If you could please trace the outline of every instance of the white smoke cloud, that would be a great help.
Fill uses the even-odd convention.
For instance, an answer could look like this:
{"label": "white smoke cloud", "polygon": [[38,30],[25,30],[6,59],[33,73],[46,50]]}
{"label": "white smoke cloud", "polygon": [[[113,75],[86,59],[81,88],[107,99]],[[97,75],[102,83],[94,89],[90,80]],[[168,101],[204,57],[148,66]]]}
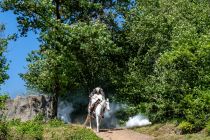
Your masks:
{"label": "white smoke cloud", "polygon": [[150,125],[151,123],[149,120],[142,115],[138,114],[140,115],[136,115],[134,116],[129,118],[129,119],[126,123],[126,127],[128,128],[140,126]]}
{"label": "white smoke cloud", "polygon": [[67,123],[71,122],[71,120],[70,116],[73,111],[74,111],[72,103],[65,101],[59,101],[58,108],[58,118],[59,118],[65,122]]}
{"label": "white smoke cloud", "polygon": [[103,121],[104,123],[103,122],[104,126],[105,126],[109,128],[118,128],[120,127],[119,122],[120,121],[116,118],[115,113],[120,110],[126,107],[126,105],[122,104],[112,103],[114,102],[110,103],[110,111],[106,111],[104,115],[105,116]]}
{"label": "white smoke cloud", "polygon": [[[119,125],[119,121],[117,117],[115,115],[116,112],[127,107],[128,106],[124,104],[112,103],[114,102],[110,103],[110,111],[106,111],[104,115],[104,118],[101,123],[101,127],[110,128],[117,128],[124,127]],[[71,123],[72,121],[71,117],[70,119],[71,114],[74,110],[73,105],[71,102],[63,101],[59,101],[58,108],[58,118],[59,118],[65,122],[67,123]],[[128,128],[139,126],[151,125],[150,124],[152,123],[144,116],[139,114],[132,117],[129,117],[129,120],[126,122],[125,127]]]}
{"label": "white smoke cloud", "polygon": [[110,103],[110,111],[106,111],[105,114],[105,116],[103,120],[102,121],[102,125],[107,128],[121,128],[125,127],[128,128],[140,126],[150,125],[151,123],[148,118],[144,116],[139,114],[140,115],[136,115],[132,117],[129,117],[127,122],[122,126],[123,125],[119,125],[119,120],[115,115],[116,112],[122,110],[122,109],[126,109],[128,106],[124,104],[112,103],[114,102]]}

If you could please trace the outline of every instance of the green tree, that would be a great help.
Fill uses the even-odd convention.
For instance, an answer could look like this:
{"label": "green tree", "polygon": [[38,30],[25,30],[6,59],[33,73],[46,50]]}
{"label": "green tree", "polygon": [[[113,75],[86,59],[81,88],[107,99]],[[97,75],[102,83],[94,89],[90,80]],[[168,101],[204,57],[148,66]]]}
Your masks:
{"label": "green tree", "polygon": [[[44,32],[46,31],[51,27],[56,27],[56,23],[59,22],[64,23],[70,25],[79,21],[84,22],[89,22],[95,20],[99,20],[104,23],[108,25],[109,29],[117,30],[118,28],[117,21],[114,19],[119,15],[123,15],[124,11],[127,9],[129,4],[130,4],[130,0],[121,0],[117,1],[109,0],[71,0],[67,1],[63,0],[39,0],[41,1],[34,0],[28,1],[30,0],[1,0],[1,7],[3,11],[7,11],[11,10],[17,15],[17,19],[21,33],[24,35],[30,30],[38,31],[37,30]],[[59,20],[57,22],[54,20]]]}
{"label": "green tree", "polygon": [[[6,72],[8,69],[8,65],[5,57],[4,54],[6,50],[8,39],[4,38],[3,31],[4,33],[5,27],[3,24],[0,24],[0,84],[3,84],[5,81],[6,80],[9,78],[8,74]],[[5,102],[8,97],[7,95],[1,95],[0,93],[0,112],[3,108],[4,110]]]}
{"label": "green tree", "polygon": [[210,27],[209,24],[209,1],[188,1],[178,0],[174,1],[162,0],[152,1],[136,1],[136,6],[127,14],[125,27],[126,31],[125,37],[127,44],[123,49],[128,53],[129,59],[127,66],[128,66],[128,70],[125,74],[122,86],[119,90],[118,99],[127,103],[135,107],[135,111],[142,111],[146,113],[152,121],[161,121],[178,118],[188,121],[193,127],[195,131],[199,130],[204,127],[209,118],[209,85],[206,83],[209,83],[209,47],[208,49]]}
{"label": "green tree", "polygon": [[7,80],[9,77],[7,73],[6,72],[8,69],[8,65],[5,57],[4,54],[6,50],[7,44],[8,39],[7,41],[7,39],[3,37],[3,31],[5,30],[5,26],[2,24],[0,24],[0,84],[3,84],[5,80]]}
{"label": "green tree", "polygon": [[23,0],[3,0],[0,5],[4,11],[12,10],[17,15],[17,19],[21,35],[27,35],[28,30],[32,30],[40,33],[39,41],[41,42],[40,49],[31,53],[28,58],[29,66],[28,64],[29,71],[25,74],[21,75],[29,87],[34,88],[45,93],[53,94],[53,106],[54,110],[53,117],[55,117],[57,113],[57,104],[58,96],[64,93],[71,92],[75,89],[79,88],[87,92],[88,91],[95,86],[101,85],[108,86],[111,84],[111,75],[116,75],[117,67],[117,59],[115,59],[115,54],[119,54],[120,50],[115,44],[114,41],[113,34],[117,32],[120,28],[115,20],[118,15],[123,15],[124,11],[128,8],[129,0],[114,1],[110,0],[95,0],[97,1],[75,0],[66,1],[60,0],[52,0],[54,1],[46,0],[39,1],[31,0],[33,1]]}
{"label": "green tree", "polygon": [[[128,69],[125,74],[122,86],[120,89],[120,93],[118,99],[123,98],[120,100],[129,102],[127,103],[135,104],[139,104],[140,101],[148,101],[148,96],[146,96],[144,87],[147,85],[147,81],[148,77],[154,73],[154,66],[156,61],[159,57],[161,53],[170,49],[171,47],[171,35],[173,27],[173,23],[170,18],[170,14],[174,14],[172,8],[176,7],[166,1],[136,1],[136,6],[129,11],[126,16],[126,21],[124,26],[125,30],[125,35],[124,39],[126,43],[123,49],[124,52],[127,57],[127,67]],[[172,10],[170,11],[166,9]],[[129,94],[129,96],[126,95]]]}
{"label": "green tree", "polygon": [[[82,89],[86,91],[95,86],[99,84],[108,84],[104,86],[108,86],[110,82],[110,77],[112,74],[109,69],[117,69],[111,60],[110,61],[109,55],[116,53],[120,51],[111,39],[111,35],[107,29],[106,25],[99,23],[85,24],[87,23],[79,23],[71,26],[67,26],[63,25],[63,33],[59,32],[60,36],[65,40],[59,43],[56,33],[57,35],[58,31],[51,31],[44,35],[43,36],[45,43],[42,44],[40,50],[32,52],[27,60],[29,61],[28,69],[27,73],[21,75],[27,84],[30,88],[34,88],[44,93],[55,94],[56,99],[60,95],[72,92],[76,89]],[[59,47],[59,50],[55,49]]]}
{"label": "green tree", "polygon": [[[165,53],[161,56],[157,62],[155,70],[155,75],[151,77],[150,81],[152,86],[154,87],[149,90],[157,92],[159,96],[156,100],[159,104],[153,112],[156,112],[162,109],[162,113],[159,114],[159,119],[162,119],[161,116],[164,116],[168,118],[180,118],[186,120],[193,125],[193,128],[195,131],[203,128],[209,119],[210,112],[209,107],[210,96],[209,95],[209,40],[209,35],[205,35],[195,38],[191,39],[185,44],[187,42],[181,43],[170,51]],[[193,34],[189,33],[190,37]]]}

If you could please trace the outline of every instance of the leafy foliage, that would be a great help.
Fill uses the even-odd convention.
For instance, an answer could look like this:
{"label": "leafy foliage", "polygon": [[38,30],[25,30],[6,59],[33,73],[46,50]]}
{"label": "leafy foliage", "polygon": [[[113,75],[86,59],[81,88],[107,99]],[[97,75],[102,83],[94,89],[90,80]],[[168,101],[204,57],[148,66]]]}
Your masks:
{"label": "leafy foliage", "polygon": [[183,134],[192,132],[193,126],[191,123],[183,121],[183,122],[180,123],[178,127],[181,131],[182,133]]}
{"label": "leafy foliage", "polygon": [[68,1],[60,0],[44,0],[40,1],[32,0],[31,1],[25,0],[4,0],[1,2],[1,6],[3,9],[3,11],[13,10],[16,15],[17,13],[17,19],[19,26],[20,31],[22,35],[26,35],[28,31],[32,30],[34,31],[41,30],[41,32],[48,31],[49,27],[60,27],[56,24],[61,22],[70,25],[79,21],[84,22],[89,22],[97,19],[108,25],[112,30],[118,29],[115,19],[118,14],[122,15],[127,8],[127,5],[131,2],[128,0],[122,0],[118,1],[108,0],[94,0],[96,1],[88,0],[72,0]]}
{"label": "leafy foliage", "polygon": [[64,125],[64,122],[60,120],[56,119],[53,119],[49,121],[48,124],[52,127],[58,127]]}
{"label": "leafy foliage", "polygon": [[206,126],[208,134],[210,137],[210,121],[207,122],[207,128]]}
{"label": "leafy foliage", "polygon": [[[116,91],[114,98],[118,101],[126,103],[131,107],[118,116],[136,114],[142,112],[148,115],[149,119],[155,122],[177,119],[183,132],[194,132],[203,129],[209,120],[210,112],[210,90],[209,86],[210,78],[210,33],[210,3],[206,0],[178,0],[172,1],[168,0],[126,1],[128,0],[118,1],[109,0],[87,1],[82,0],[70,1],[55,0],[51,1],[45,0],[41,1],[13,0],[5,0],[1,2],[1,6],[5,11],[12,10],[18,17],[19,28],[22,35],[26,35],[27,31],[32,30],[39,33],[40,49],[30,53],[28,59],[28,71],[20,76],[26,81],[28,87],[32,88],[47,94],[54,94],[55,103],[58,97],[67,93],[78,93],[74,91],[80,91],[86,94],[94,87],[100,85],[109,91]],[[123,17],[122,22],[118,17]]]}
{"label": "leafy foliage", "polygon": [[[65,124],[62,121],[54,119],[46,123],[47,122],[42,122],[38,119],[37,118],[35,119],[30,121],[24,122],[20,122],[20,120],[13,120],[6,123],[8,127],[1,125],[0,129],[4,128],[7,135],[6,135],[5,139],[19,140],[24,139],[29,140],[34,139],[32,140],[47,139],[59,139],[63,140],[68,139],[74,140],[78,139],[85,140],[100,140],[93,131],[90,130],[80,126],[75,125]],[[0,134],[2,134],[1,132],[0,130]]]}
{"label": "leafy foliage", "polygon": [[6,95],[1,95],[0,93],[0,111],[4,109],[5,109],[5,103],[8,98],[9,98],[8,95],[4,94]]}
{"label": "leafy foliage", "polygon": [[[70,26],[62,25],[63,31],[59,37],[57,31],[50,31],[47,35],[43,35],[43,39],[44,43],[41,47],[40,51],[34,52],[29,56],[28,61],[30,62],[29,67],[29,72],[21,76],[26,80],[28,86],[43,91],[41,92],[52,93],[55,85],[59,85],[60,93],[64,93],[67,91],[80,87],[86,88],[98,84],[102,83],[108,79],[110,75],[110,71],[107,71],[108,67],[114,67],[111,61],[107,55],[115,53],[121,50],[117,48],[111,39],[111,35],[107,30],[105,25],[98,23],[93,23],[90,25],[83,23],[79,23],[76,25]],[[58,42],[58,38],[63,39],[63,42]],[[74,72],[77,71],[77,73]]]}
{"label": "leafy foliage", "polygon": [[5,53],[8,42],[8,39],[3,36],[3,33],[5,29],[5,26],[2,24],[0,24],[0,84],[3,84],[5,80],[7,80],[9,77],[7,73],[6,72],[8,69],[8,65],[5,57],[4,54]]}
{"label": "leafy foliage", "polygon": [[43,126],[40,124],[36,122],[32,121],[28,121],[24,123],[20,123],[16,128],[17,130],[20,134],[21,135],[24,137],[38,139],[42,139],[43,130]]}
{"label": "leafy foliage", "polygon": [[[118,68],[113,64],[118,62],[117,61],[113,62],[112,60],[118,52],[119,48],[114,44],[112,34],[116,33],[120,28],[115,20],[119,15],[123,16],[124,11],[128,8],[129,0],[114,1],[110,0],[99,0],[95,1],[89,0],[90,1],[78,0],[69,1],[55,0],[51,1],[47,0],[39,1],[34,0],[30,1],[26,0],[3,0],[0,5],[4,12],[5,11],[12,10],[17,15],[17,19],[19,26],[20,34],[23,36],[27,35],[27,32],[31,30],[40,33],[39,39],[41,43],[39,50],[32,52],[29,56],[28,60],[30,64],[28,66],[28,72],[20,75],[26,82],[28,87],[33,88],[44,93],[53,95],[53,107],[55,112],[56,112],[58,96],[80,89],[86,92],[95,87],[104,84],[107,88],[111,83],[111,75],[115,75]],[[57,116],[54,112],[54,117]]]}
{"label": "leafy foliage", "polygon": [[8,124],[10,126],[17,126],[21,124],[21,120],[19,119],[13,119],[9,121]]}
{"label": "leafy foliage", "polygon": [[133,106],[137,112],[140,110],[146,113],[152,121],[163,121],[173,119],[186,120],[192,124],[193,131],[198,131],[203,128],[205,123],[209,120],[209,104],[210,98],[208,93],[209,91],[209,64],[209,28],[208,24],[209,20],[209,5],[207,1],[184,1],[180,0],[176,1],[158,0],[160,1],[149,1],[145,2],[137,1],[137,5],[128,13],[126,23],[127,32],[126,36],[129,47],[125,48],[133,54],[130,58],[128,64],[128,72],[125,74],[122,86],[119,90],[118,100],[125,101]]}
{"label": "leafy foliage", "polygon": [[4,121],[0,120],[0,139],[2,140],[6,140],[8,135],[9,130],[8,123]]}

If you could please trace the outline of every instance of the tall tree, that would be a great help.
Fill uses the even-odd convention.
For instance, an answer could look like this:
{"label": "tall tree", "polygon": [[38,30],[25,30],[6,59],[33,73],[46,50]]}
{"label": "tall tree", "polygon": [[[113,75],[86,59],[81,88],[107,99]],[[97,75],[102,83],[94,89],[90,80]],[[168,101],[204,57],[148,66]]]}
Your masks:
{"label": "tall tree", "polygon": [[137,5],[130,11],[126,17],[126,22],[125,27],[127,30],[125,36],[127,44],[124,51],[128,53],[129,59],[128,68],[128,72],[125,74],[122,86],[119,90],[118,99],[126,102],[135,107],[135,114],[137,111],[146,113],[152,121],[160,121],[178,118],[186,121],[192,125],[194,131],[199,130],[205,126],[205,124],[209,119],[209,103],[210,99],[209,92],[209,66],[209,35],[210,31],[209,20],[210,11],[209,5],[209,1],[191,1],[175,0],[177,1],[161,0],[152,0],[148,1],[136,1]]}
{"label": "tall tree", "polygon": [[[4,55],[5,52],[7,47],[8,41],[9,38],[5,38],[3,32],[4,34],[5,26],[2,24],[0,24],[0,84],[3,84],[5,81],[6,80],[9,78],[8,74],[5,72],[7,71],[9,67],[8,68],[8,64]],[[0,112],[3,108],[4,109],[5,102],[8,97],[7,95],[1,95],[1,92],[0,95]]]}
{"label": "tall tree", "polygon": [[28,66],[29,70],[26,74],[21,75],[29,87],[35,88],[45,93],[49,93],[53,95],[53,104],[54,112],[52,117],[56,117],[57,102],[58,96],[69,91],[71,91],[76,88],[80,88],[87,91],[97,85],[103,85],[107,86],[110,85],[111,81],[110,75],[114,73],[118,70],[115,64],[110,60],[114,58],[115,54],[120,52],[113,41],[114,40],[112,34],[120,29],[116,21],[116,17],[119,15],[123,15],[124,11],[128,6],[130,0],[122,0],[118,1],[108,0],[71,0],[67,1],[61,0],[39,0],[41,1],[33,0],[30,1],[26,0],[3,0],[0,5],[4,11],[12,10],[17,16],[17,20],[19,24],[19,29],[22,36],[27,35],[28,30],[38,31],[40,35],[39,39],[41,43],[40,50],[31,53],[28,59],[30,63]]}
{"label": "tall tree", "polygon": [[[44,93],[51,93],[56,94],[56,98],[60,95],[72,92],[77,89],[85,90],[87,94],[88,92],[87,90],[99,84],[103,85],[108,86],[111,80],[110,79],[113,71],[112,69],[116,70],[117,69],[111,60],[110,61],[109,55],[120,52],[120,49],[116,47],[114,43],[111,39],[111,34],[107,29],[106,25],[99,23],[85,24],[87,23],[80,23],[70,26],[61,25],[64,30],[62,32],[58,32],[57,30],[53,30],[44,35],[43,36],[43,42],[40,50],[32,52],[27,60],[30,62],[28,66],[28,72],[22,75],[23,78],[26,82],[29,87],[34,88]],[[64,40],[59,40],[62,38]],[[57,36],[59,33],[59,37]]]}
{"label": "tall tree", "polygon": [[118,15],[123,15],[125,10],[127,9],[129,4],[130,4],[130,0],[115,0],[117,1],[109,0],[66,0],[68,1],[60,0],[30,0],[32,1],[26,0],[2,0],[1,3],[1,8],[5,11],[12,10],[17,16],[17,20],[19,24],[19,28],[23,36],[26,34],[28,30],[32,30],[36,31],[37,29],[42,32],[47,31],[51,27],[56,27],[55,21],[59,18],[59,22],[64,23],[70,25],[76,23],[80,21],[84,22],[89,22],[95,20],[99,20],[108,25],[110,29],[117,30],[118,26],[117,21],[115,20]]}

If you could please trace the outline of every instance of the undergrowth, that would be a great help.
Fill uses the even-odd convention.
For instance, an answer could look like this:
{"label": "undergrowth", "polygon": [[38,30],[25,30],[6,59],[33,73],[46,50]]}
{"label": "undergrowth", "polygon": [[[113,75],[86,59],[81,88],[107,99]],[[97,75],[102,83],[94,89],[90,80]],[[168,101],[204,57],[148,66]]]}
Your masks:
{"label": "undergrowth", "polygon": [[101,140],[101,139],[97,137],[95,133],[91,130],[85,128],[79,125],[66,124],[65,125],[63,121],[57,119],[53,119],[46,122],[41,116],[38,116],[32,120],[24,122],[21,122],[20,119],[15,119],[8,121],[0,121],[0,140]]}

